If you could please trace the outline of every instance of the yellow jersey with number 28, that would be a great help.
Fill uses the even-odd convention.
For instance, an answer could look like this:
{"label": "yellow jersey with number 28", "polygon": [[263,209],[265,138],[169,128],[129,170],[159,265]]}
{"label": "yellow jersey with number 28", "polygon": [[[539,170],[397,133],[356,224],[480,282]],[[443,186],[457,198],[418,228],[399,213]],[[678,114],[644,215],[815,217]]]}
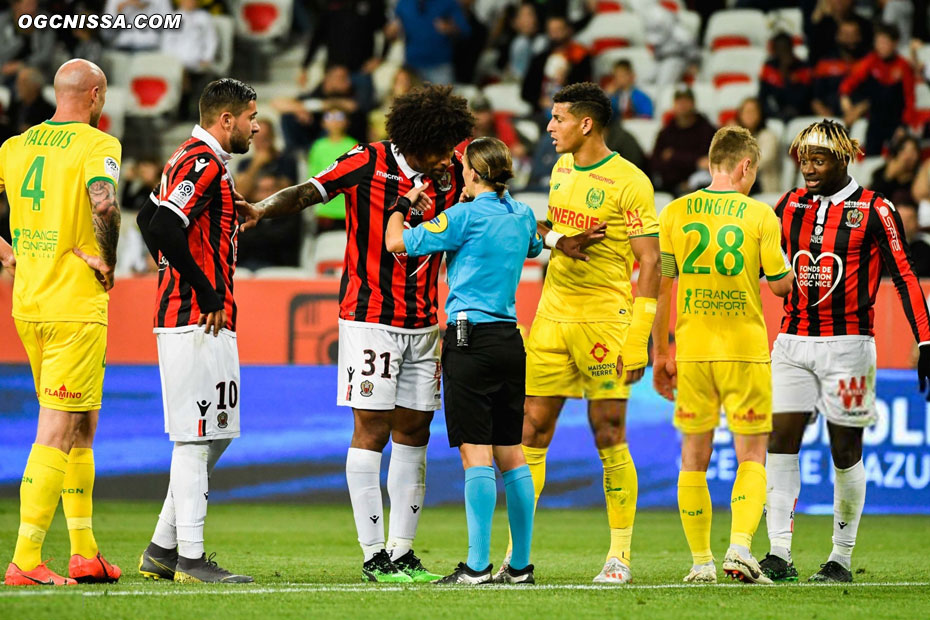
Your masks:
{"label": "yellow jersey with number 28", "polygon": [[5,141],[0,149],[0,186],[6,193],[10,206],[10,227],[16,263],[13,297],[13,316],[17,319],[36,322],[57,321],[93,322],[106,324],[108,295],[90,267],[71,250],[76,247],[91,255],[100,255],[93,224],[91,205],[87,188],[91,183],[102,180],[117,186],[121,159],[121,145],[117,139],[85,123],[47,121]]}
{"label": "yellow jersey with number 28", "polygon": [[658,228],[652,183],[643,172],[615,152],[598,163],[587,167],[575,166],[572,154],[562,155],[554,166],[550,179],[548,218],[556,232],[568,235],[574,235],[601,222],[607,222],[606,238],[588,247],[585,252],[591,259],[587,262],[573,259],[554,249],[552,253],[537,314],[548,319],[561,322],[629,322],[632,308],[631,274],[634,258],[629,241],[632,236],[656,236]]}
{"label": "yellow jersey with number 28", "polygon": [[734,191],[701,190],[677,199],[663,209],[659,217],[663,276],[678,277],[677,314],[675,333],[677,361],[726,361],[769,362],[770,356],[760,294],[760,266],[769,280],[778,280],[790,273],[790,267],[781,250],[781,229],[779,220],[770,206]]}

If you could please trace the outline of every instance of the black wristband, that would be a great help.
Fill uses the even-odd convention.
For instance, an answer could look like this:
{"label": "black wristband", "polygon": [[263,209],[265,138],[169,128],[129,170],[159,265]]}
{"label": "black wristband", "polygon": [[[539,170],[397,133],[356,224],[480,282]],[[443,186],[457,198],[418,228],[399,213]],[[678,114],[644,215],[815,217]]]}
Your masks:
{"label": "black wristband", "polygon": [[412,207],[412,202],[404,196],[399,196],[388,210],[388,217],[395,212],[400,213],[406,218],[407,215]]}

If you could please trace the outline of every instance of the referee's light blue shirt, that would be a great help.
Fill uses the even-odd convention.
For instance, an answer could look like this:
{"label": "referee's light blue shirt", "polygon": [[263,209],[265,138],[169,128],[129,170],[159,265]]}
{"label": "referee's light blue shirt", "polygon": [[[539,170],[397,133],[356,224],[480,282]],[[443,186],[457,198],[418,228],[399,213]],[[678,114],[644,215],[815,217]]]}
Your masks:
{"label": "referee's light blue shirt", "polygon": [[445,251],[447,255],[449,292],[445,307],[449,322],[454,322],[458,313],[464,310],[472,323],[516,321],[515,296],[525,258],[538,256],[543,248],[543,240],[537,233],[535,216],[527,205],[513,199],[507,191],[501,198],[494,191],[479,194],[472,202],[456,204],[430,221],[402,232],[407,253],[412,256],[420,256]]}

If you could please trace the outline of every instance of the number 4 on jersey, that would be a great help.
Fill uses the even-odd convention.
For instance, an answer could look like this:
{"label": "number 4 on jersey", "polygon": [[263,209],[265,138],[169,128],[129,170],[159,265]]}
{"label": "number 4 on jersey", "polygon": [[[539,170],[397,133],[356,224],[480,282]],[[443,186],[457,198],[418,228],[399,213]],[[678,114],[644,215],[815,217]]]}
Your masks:
{"label": "number 4 on jersey", "polygon": [[39,211],[41,208],[41,202],[45,196],[45,192],[42,188],[42,181],[44,165],[44,156],[37,156],[33,161],[28,170],[21,188],[21,197],[32,199],[32,211]]}

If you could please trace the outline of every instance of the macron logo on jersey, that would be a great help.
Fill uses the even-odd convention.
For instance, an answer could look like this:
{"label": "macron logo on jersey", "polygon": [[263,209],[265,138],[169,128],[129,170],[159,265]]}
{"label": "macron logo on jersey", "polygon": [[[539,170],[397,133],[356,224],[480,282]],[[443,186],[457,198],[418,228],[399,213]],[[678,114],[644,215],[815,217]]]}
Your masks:
{"label": "macron logo on jersey", "polygon": [[209,161],[207,158],[199,158],[194,164],[194,168],[196,172],[200,172],[208,165]]}
{"label": "macron logo on jersey", "polygon": [[398,175],[388,173],[381,170],[376,170],[375,173],[376,175],[386,179],[392,180],[400,182],[403,179]]}

